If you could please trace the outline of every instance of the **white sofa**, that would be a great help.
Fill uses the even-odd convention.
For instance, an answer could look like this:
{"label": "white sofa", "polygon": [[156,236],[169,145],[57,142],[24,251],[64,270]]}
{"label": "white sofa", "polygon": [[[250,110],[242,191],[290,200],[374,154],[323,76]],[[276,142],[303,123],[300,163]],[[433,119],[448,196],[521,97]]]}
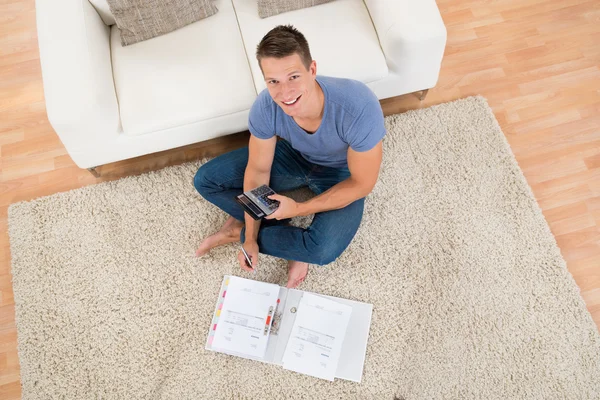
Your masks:
{"label": "white sofa", "polygon": [[446,30],[434,0],[337,0],[326,4],[262,19],[258,16],[256,0],[215,0],[219,13],[165,35],[124,47],[120,43],[119,32],[105,0],[36,0],[38,37],[48,119],[75,163],[82,168],[89,168],[142,155],[182,146],[246,130],[249,110],[258,93],[266,87],[255,57],[255,49],[261,38],[273,27],[280,24],[292,24],[306,36],[319,74],[356,79],[366,83],[380,99],[432,88],[436,84],[446,41]]}

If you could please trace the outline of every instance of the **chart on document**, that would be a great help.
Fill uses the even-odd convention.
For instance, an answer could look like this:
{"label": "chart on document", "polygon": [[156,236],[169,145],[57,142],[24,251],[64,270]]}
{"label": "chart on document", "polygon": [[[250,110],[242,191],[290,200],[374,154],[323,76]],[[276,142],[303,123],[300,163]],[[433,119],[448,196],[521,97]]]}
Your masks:
{"label": "chart on document", "polygon": [[231,277],[226,289],[223,293],[223,300],[216,313],[219,317],[218,322],[213,325],[214,334],[211,345],[216,349],[256,357],[263,357],[268,342],[269,334],[269,327],[267,321],[276,306],[279,292],[279,286],[271,284]]}
{"label": "chart on document", "polygon": [[334,380],[342,346],[350,316],[352,311],[352,307],[309,293],[305,293],[302,298],[294,324],[283,358],[283,368],[332,381]]}

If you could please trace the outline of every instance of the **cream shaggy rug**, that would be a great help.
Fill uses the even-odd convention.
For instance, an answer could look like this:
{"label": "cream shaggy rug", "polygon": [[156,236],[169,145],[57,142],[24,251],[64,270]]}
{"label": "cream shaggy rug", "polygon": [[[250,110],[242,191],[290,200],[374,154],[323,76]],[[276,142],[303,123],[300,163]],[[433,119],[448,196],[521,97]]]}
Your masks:
{"label": "cream shaggy rug", "polygon": [[[237,245],[227,245],[198,260],[193,253],[203,237],[216,231],[226,217],[196,193],[191,181],[200,163],[192,163],[12,205],[8,213],[23,395],[24,399],[394,399],[600,399],[600,337],[541,212],[484,97],[473,97],[386,118],[385,155],[379,182],[368,199],[361,228],[347,251],[334,263],[323,268],[313,267],[301,289],[373,303],[374,310],[362,383],[322,381],[274,366],[205,351],[204,345],[223,274],[251,277],[236,266]],[[263,256],[259,272],[251,278],[285,285],[286,279],[285,261]]]}

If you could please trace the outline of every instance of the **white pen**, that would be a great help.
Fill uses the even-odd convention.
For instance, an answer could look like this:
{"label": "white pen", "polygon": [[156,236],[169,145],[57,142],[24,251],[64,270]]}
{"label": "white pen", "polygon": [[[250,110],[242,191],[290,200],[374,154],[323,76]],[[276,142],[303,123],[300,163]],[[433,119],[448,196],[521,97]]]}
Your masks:
{"label": "white pen", "polygon": [[245,250],[242,244],[241,249],[246,259],[246,264],[247,262],[248,267],[252,268],[254,273],[256,273],[256,271],[252,266],[252,262],[250,257]]}

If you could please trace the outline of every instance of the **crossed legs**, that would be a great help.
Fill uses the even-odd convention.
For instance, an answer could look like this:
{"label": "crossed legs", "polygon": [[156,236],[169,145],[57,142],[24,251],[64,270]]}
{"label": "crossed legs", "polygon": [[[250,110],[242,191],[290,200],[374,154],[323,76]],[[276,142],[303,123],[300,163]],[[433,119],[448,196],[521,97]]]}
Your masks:
{"label": "crossed legs", "polygon": [[[263,220],[257,239],[260,252],[288,260],[288,287],[295,287],[303,281],[308,271],[308,264],[325,265],[335,260],[350,243],[360,224],[365,199],[360,199],[342,209],[322,212],[316,214],[311,225],[306,229],[287,225],[287,221]],[[243,179],[248,157],[248,148],[242,148],[223,155],[212,160],[201,167],[194,178],[194,184],[199,193],[206,199],[230,215],[228,219],[219,231],[205,238],[201,243],[196,253],[200,257],[215,247],[240,240],[244,242],[244,211],[233,198],[243,191]],[[318,195],[349,176],[348,170],[318,166],[307,161],[284,140],[277,143],[269,186],[279,193],[307,186]]]}

